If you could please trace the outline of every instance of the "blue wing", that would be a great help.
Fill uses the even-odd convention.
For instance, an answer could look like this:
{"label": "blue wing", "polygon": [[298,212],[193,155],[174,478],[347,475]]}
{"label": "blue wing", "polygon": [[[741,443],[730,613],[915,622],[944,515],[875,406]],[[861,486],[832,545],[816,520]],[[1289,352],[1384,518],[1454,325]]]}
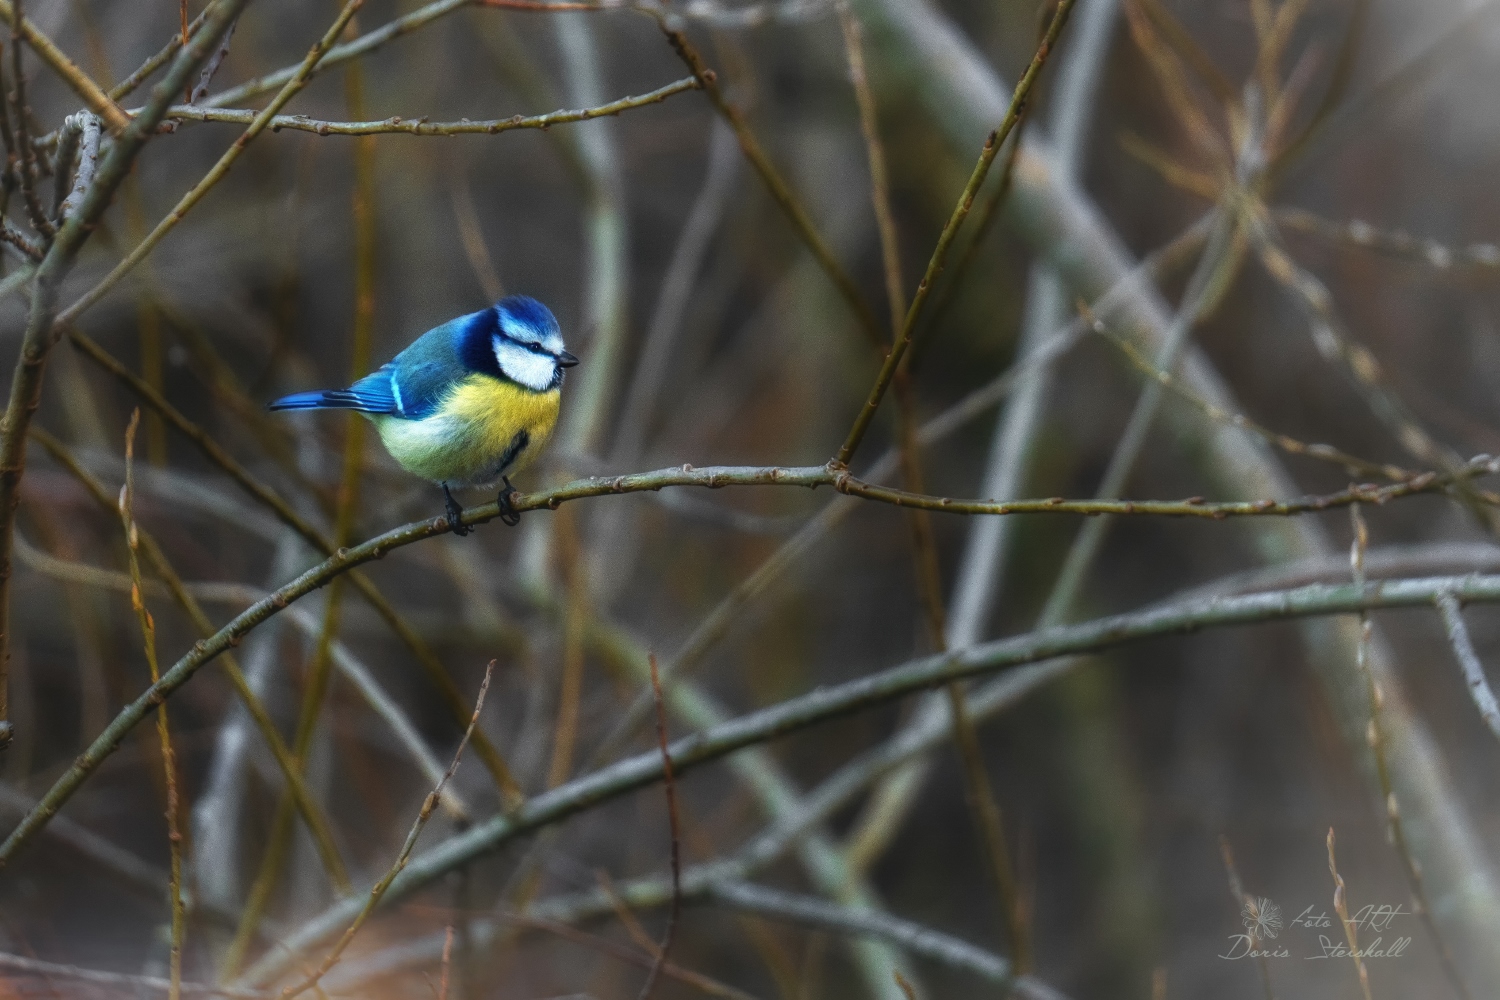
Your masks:
{"label": "blue wing", "polygon": [[421,419],[436,410],[451,387],[469,375],[461,353],[471,326],[485,317],[484,312],[457,318],[422,335],[388,364],[345,389],[307,392],[290,395],[272,402],[268,408],[274,411],[322,409],[340,409],[412,419]]}

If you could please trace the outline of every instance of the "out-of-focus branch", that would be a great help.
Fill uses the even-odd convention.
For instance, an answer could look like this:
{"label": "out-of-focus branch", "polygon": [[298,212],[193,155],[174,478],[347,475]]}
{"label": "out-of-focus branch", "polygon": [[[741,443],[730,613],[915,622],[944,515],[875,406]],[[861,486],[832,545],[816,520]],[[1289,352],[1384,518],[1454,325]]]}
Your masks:
{"label": "out-of-focus branch", "polygon": [[[233,654],[226,650],[221,660],[224,671],[278,764],[292,799],[305,822],[334,885],[345,891],[350,883],[326,817],[302,779],[295,758],[285,744],[268,711],[253,689]],[[215,627],[151,534],[137,526],[135,532],[141,551],[150,567],[206,640],[214,634]],[[95,502],[107,510],[113,508],[109,491],[81,465],[63,443],[41,428],[34,428],[30,435],[39,444],[80,483]]]}
{"label": "out-of-focus branch", "polygon": [[[171,985],[167,979],[102,971],[40,960],[18,955],[0,953],[0,968],[23,975],[33,975],[46,981],[63,980],[134,993],[140,990],[167,991]],[[217,986],[212,984],[185,982],[179,984],[184,996],[223,997],[232,1000],[274,1000],[275,994],[265,991]]]}
{"label": "out-of-focus branch", "polygon": [[472,717],[449,766],[432,791],[427,795],[396,859],[386,873],[371,889],[350,925],[318,967],[299,984],[281,991],[281,1000],[289,1000],[311,989],[320,993],[318,983],[338,961],[349,944],[409,862],[421,832],[436,810],[444,789],[455,773],[479,719],[494,671],[495,661],[491,660],[488,664],[477,695]]}
{"label": "out-of-focus branch", "polygon": [[[334,665],[375,714],[385,721],[424,779],[435,785],[445,768],[425,742],[401,705],[380,685],[367,666],[343,642],[335,641],[329,647]],[[55,557],[29,546],[23,536],[17,535],[16,553],[22,564],[33,570],[67,582],[129,593],[132,584],[127,574]],[[197,601],[249,606],[267,595],[264,589],[238,583],[202,582],[181,582],[182,590]],[[310,639],[315,641],[321,630],[321,620],[314,614],[297,604],[282,612]],[[453,789],[444,789],[442,805],[454,819],[467,822],[473,818],[466,803]],[[172,587],[150,579],[144,582],[144,592],[173,596]],[[151,882],[153,894],[157,896],[164,877]],[[64,818],[54,817],[47,829],[52,832]],[[0,783],[0,804],[6,803],[6,786]],[[223,910],[236,923],[238,911]],[[26,806],[16,808],[22,814],[34,804],[29,799]],[[203,634],[212,634],[211,626]],[[22,801],[17,796],[11,804]],[[83,475],[90,475],[79,467]]]}
{"label": "out-of-focus branch", "polygon": [[[1383,692],[1369,665],[1372,628],[1366,611],[1359,616],[1360,638],[1356,647],[1358,666],[1365,678],[1369,695],[1369,719],[1368,740],[1384,800],[1388,839],[1402,862],[1415,906],[1439,956],[1445,975],[1459,1000],[1469,1000],[1470,995],[1456,964],[1449,944],[1436,923],[1420,866],[1412,855],[1407,839],[1399,801],[1391,785],[1385,729],[1382,723]],[[1354,537],[1351,547],[1352,578],[1357,587],[1365,584],[1365,556],[1368,543],[1368,530],[1359,506],[1355,505],[1349,508]],[[1452,600],[1451,595],[1438,595],[1437,602],[1441,609],[1445,600]],[[1330,834],[1330,864],[1332,864],[1332,843]]]}
{"label": "out-of-focus branch", "polygon": [[1210,420],[1235,427],[1257,436],[1289,454],[1306,456],[1340,466],[1354,474],[1399,479],[1409,478],[1414,473],[1399,466],[1365,459],[1329,445],[1306,442],[1272,430],[1238,413],[1230,413],[1199,397],[1181,383],[1177,377],[1158,368],[1141,354],[1130,342],[1114,333],[1099,319],[1091,318],[1093,329],[1118,348],[1139,371],[1201,412]]}
{"label": "out-of-focus branch", "polygon": [[663,18],[662,29],[673,48],[699,81],[715,109],[734,131],[746,158],[761,178],[772,198],[781,209],[850,309],[865,335],[877,346],[885,342],[879,323],[858,287],[842,266],[787,183],[776,169],[740,111],[724,94],[717,76],[680,29]]}
{"label": "out-of-focus branch", "polygon": [[[84,102],[86,106],[102,118],[112,133],[120,133],[132,120],[99,85],[75,63],[27,18],[23,16],[17,28],[19,36],[65,81]],[[9,0],[0,0],[0,19],[13,24],[14,10]]]}
{"label": "out-of-focus branch", "polygon": [[46,360],[61,331],[56,316],[60,284],[71,270],[76,257],[174,98],[248,0],[218,0],[205,24],[180,53],[166,77],[154,90],[146,108],[121,131],[98,167],[93,183],[75,213],[62,224],[41,263],[37,265],[25,332],[0,433],[0,747],[10,740],[7,681],[12,625],[10,610],[11,542],[21,479],[24,474],[27,431],[39,405]]}
{"label": "out-of-focus branch", "polygon": [[[710,904],[855,937],[869,937],[902,947],[905,951],[1000,986],[1009,986],[1014,994],[1032,1000],[1063,1000],[1062,995],[1033,976],[1015,975],[1008,960],[962,940],[922,924],[888,914],[834,904],[815,898],[746,882],[729,874],[724,861],[711,861],[684,870],[683,877],[689,901]],[[514,923],[523,921],[566,926],[610,912],[612,906],[627,905],[634,909],[662,906],[668,901],[663,881],[647,878],[618,886],[618,894],[608,898],[594,893],[545,899],[534,905],[525,918],[493,917],[475,923],[476,937],[493,941]],[[401,971],[427,965],[439,958],[444,935],[432,935],[383,950],[345,968],[348,974],[329,981],[333,989],[350,992]]]}
{"label": "out-of-focus branch", "polygon": [[1495,737],[1500,738],[1500,706],[1490,686],[1482,664],[1476,652],[1464,621],[1459,601],[1452,594],[1442,594],[1434,601],[1444,622],[1451,646],[1463,672],[1466,685],[1483,721]]}
{"label": "out-of-focus branch", "polygon": [[147,236],[95,286],[57,315],[59,325],[70,325],[85,310],[95,303],[151,252],[160,241],[228,172],[247,146],[263,131],[286,104],[303,89],[312,71],[332,46],[356,12],[363,6],[364,0],[347,0],[336,19],[319,41],[311,47],[298,69],[266,107],[256,114],[248,127],[195,186],[189,190]]}
{"label": "out-of-focus branch", "polygon": [[[1392,672],[1390,650],[1376,636],[1371,663],[1386,692],[1393,783],[1404,805],[1412,848],[1428,880],[1439,919],[1460,953],[1473,959],[1465,972],[1480,994],[1500,983],[1500,953],[1489,945],[1500,932],[1500,893],[1480,841],[1430,733],[1409,707]],[[1005,108],[1008,94],[987,63],[932,4],[921,0],[855,0],[877,56],[912,93],[954,148],[970,148]],[[1040,140],[1028,140],[1018,162],[1011,218],[1020,236],[1048,258],[1081,294],[1090,295],[1121,280],[1135,265],[1118,237],[1086,194],[1057,178],[1052,151]],[[1210,482],[1239,495],[1283,494],[1295,489],[1263,443],[1203,422],[1197,413],[1168,414],[1174,430],[1193,443],[1192,453]],[[1312,622],[1302,626],[1314,667],[1347,742],[1364,747],[1367,711],[1363,685],[1354,668],[1355,631],[1346,622]],[[1322,527],[1307,519],[1261,523],[1254,540],[1258,554],[1269,561],[1324,557],[1331,547]],[[1122,327],[1151,347],[1159,344],[1170,322],[1161,298],[1144,283],[1134,283],[1121,301]],[[1198,395],[1231,412],[1240,410],[1222,379],[1199,352],[1188,351],[1179,373]]]}
{"label": "out-of-focus branch", "polygon": [[[678,775],[734,751],[933,686],[1006,668],[1111,648],[1131,641],[1222,627],[1314,616],[1345,615],[1382,609],[1426,606],[1447,590],[1465,602],[1500,602],[1500,576],[1470,576],[1385,581],[1363,585],[1318,585],[1286,591],[1174,604],[1029,634],[907,663],[797,697],[677,741],[669,750]],[[531,799],[510,815],[497,816],[413,858],[384,894],[390,903],[522,835],[661,779],[662,759],[655,751],[634,756]],[[358,896],[335,905],[283,939],[283,946],[246,973],[238,985],[266,984],[299,965],[300,955],[336,934],[364,908]],[[0,848],[0,859],[8,858],[14,849],[9,842]]]}
{"label": "out-of-focus branch", "polygon": [[1369,250],[1426,265],[1437,271],[1461,270],[1490,271],[1500,268],[1500,245],[1489,243],[1449,246],[1428,238],[1418,237],[1399,229],[1382,229],[1364,220],[1356,219],[1346,222],[1334,221],[1299,208],[1274,208],[1269,214],[1276,225],[1325,240]]}
{"label": "out-of-focus branch", "polygon": [[[110,373],[199,448],[207,459],[231,477],[243,490],[324,555],[333,555],[339,548],[315,526],[305,519],[274,491],[260,481],[200,427],[188,419],[156,390],[75,327],[68,332],[71,343]],[[468,716],[463,700],[450,676],[435,654],[367,576],[356,572],[350,576],[354,586],[413,654],[443,699],[453,717],[460,722]],[[497,749],[483,732],[475,732],[475,753],[483,760],[505,798],[512,801],[519,797],[519,789]]]}
{"label": "out-of-focus branch", "polygon": [[900,333],[885,360],[867,399],[833,461],[836,466],[846,467],[862,439],[911,341],[914,330],[934,281],[944,268],[949,248],[966,218],[994,159],[1024,113],[1033,86],[1066,24],[1076,0],[1059,0],[1049,27],[1030,64],[1017,85],[1001,122],[987,136],[978,159],[956,205],[942,231],[903,320]]}
{"label": "out-of-focus branch", "polygon": [[[472,4],[473,0],[436,0],[373,30],[362,33],[357,39],[334,47],[320,60],[311,75],[371,52],[389,42],[427,25],[457,10]],[[204,103],[213,107],[226,107],[241,103],[256,95],[282,87],[300,71],[300,64],[288,66],[274,72],[253,79],[208,98]]]}
{"label": "out-of-focus branch", "polygon": [[[1382,503],[1398,497],[1437,491],[1461,479],[1500,472],[1500,460],[1484,456],[1452,474],[1425,473],[1410,481],[1382,486],[1358,486],[1322,497],[1280,502],[1271,500],[1212,504],[1197,501],[1069,501],[1058,499],[995,503],[948,500],[867,484],[846,473],[822,467],[784,468],[676,468],[624,476],[587,478],[549,491],[516,495],[510,500],[517,511],[559,507],[564,501],[687,485],[715,488],[733,485],[832,486],[840,492],[902,506],[951,512],[1001,515],[1017,513],[1146,514],[1201,517],[1289,515],[1330,509],[1355,503]],[[186,682],[201,666],[241,640],[244,635],[291,603],[352,569],[402,547],[453,530],[446,517],[405,525],[333,555],[236,617],[211,638],[199,644],[115,719],[49,792],[49,807],[28,818],[0,849],[0,865],[101,764],[148,709]],[[466,509],[461,522],[469,526],[484,523],[501,515],[498,502]]]}

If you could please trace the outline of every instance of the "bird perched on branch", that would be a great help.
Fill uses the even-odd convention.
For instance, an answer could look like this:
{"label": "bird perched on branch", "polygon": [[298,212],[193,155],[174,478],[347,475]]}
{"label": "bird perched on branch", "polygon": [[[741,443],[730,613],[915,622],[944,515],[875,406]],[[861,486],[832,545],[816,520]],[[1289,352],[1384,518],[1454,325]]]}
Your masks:
{"label": "bird perched on branch", "polygon": [[543,448],[557,421],[564,370],[579,361],[565,350],[558,322],[548,308],[535,299],[515,294],[482,311],[458,317],[423,334],[387,364],[345,389],[296,393],[268,404],[272,411],[331,409],[355,410],[370,418],[390,454],[405,469],[443,487],[448,521],[455,534],[466,535],[470,529],[459,522],[462,512],[449,487],[482,487],[504,482],[499,498],[501,520],[513,526],[520,518],[510,499],[516,491],[507,477],[527,466]]}

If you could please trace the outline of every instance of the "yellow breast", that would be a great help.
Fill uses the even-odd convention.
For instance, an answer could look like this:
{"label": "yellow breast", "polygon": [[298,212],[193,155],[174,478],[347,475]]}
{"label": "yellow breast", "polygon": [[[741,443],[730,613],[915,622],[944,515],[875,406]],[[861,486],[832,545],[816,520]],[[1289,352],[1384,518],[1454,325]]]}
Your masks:
{"label": "yellow breast", "polygon": [[[525,467],[542,449],[556,424],[560,403],[560,390],[538,393],[502,379],[476,374],[453,387],[434,412],[419,421],[379,415],[373,419],[385,447],[404,469],[430,480],[455,485],[488,485]],[[507,462],[507,454],[523,432],[525,443]]]}

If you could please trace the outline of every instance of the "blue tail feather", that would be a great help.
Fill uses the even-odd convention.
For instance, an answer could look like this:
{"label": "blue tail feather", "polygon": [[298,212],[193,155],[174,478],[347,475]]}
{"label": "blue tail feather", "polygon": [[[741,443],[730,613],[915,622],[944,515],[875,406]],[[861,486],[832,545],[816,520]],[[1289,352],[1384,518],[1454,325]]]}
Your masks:
{"label": "blue tail feather", "polygon": [[321,391],[294,393],[267,404],[267,408],[272,411],[321,409],[330,407],[330,403],[325,400],[325,393]]}
{"label": "blue tail feather", "polygon": [[389,413],[395,410],[390,400],[374,398],[369,393],[346,390],[324,390],[291,394],[267,404],[270,411],[285,411],[330,409],[353,410],[369,413]]}

